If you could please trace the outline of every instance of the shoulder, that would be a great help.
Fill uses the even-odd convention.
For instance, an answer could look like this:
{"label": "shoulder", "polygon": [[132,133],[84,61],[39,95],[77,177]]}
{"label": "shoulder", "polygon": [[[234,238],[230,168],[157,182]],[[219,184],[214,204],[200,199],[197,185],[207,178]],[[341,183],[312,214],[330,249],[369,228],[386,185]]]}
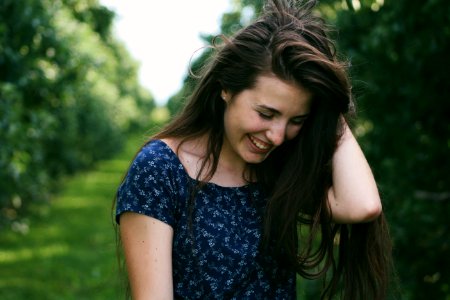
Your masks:
{"label": "shoulder", "polygon": [[175,221],[175,216],[177,209],[179,196],[183,196],[186,190],[186,177],[180,164],[176,156],[168,146],[163,142],[159,140],[152,140],[143,146],[137,154],[132,163],[117,192],[116,220],[119,221],[119,215],[126,211],[131,211],[151,216],[168,224],[173,225]]}
{"label": "shoulder", "polygon": [[142,164],[146,164],[151,163],[152,165],[156,162],[165,162],[176,161],[176,155],[166,143],[162,140],[151,140],[141,148],[134,159],[134,163]]}
{"label": "shoulder", "polygon": [[160,140],[151,140],[140,149],[133,160],[128,171],[128,177],[137,178],[159,177],[158,178],[178,175],[179,171],[182,167],[176,155],[167,144]]}
{"label": "shoulder", "polygon": [[168,146],[177,157],[180,162],[185,170],[191,178],[196,178],[198,170],[204,158],[206,149],[206,137],[200,137],[186,140],[179,138],[165,138],[160,141]]}
{"label": "shoulder", "polygon": [[207,142],[207,137],[199,137],[190,139],[186,139],[173,137],[164,138],[159,140],[154,140],[158,142],[164,144],[168,147],[178,156],[184,157],[187,156],[193,157],[200,158],[204,156]]}
{"label": "shoulder", "polygon": [[154,155],[158,156],[158,154],[167,154],[172,149],[162,140],[157,139],[155,140],[151,140],[146,143],[141,149],[138,153],[138,155]]}
{"label": "shoulder", "polygon": [[178,148],[181,142],[181,139],[177,138],[169,137],[165,138],[164,138],[157,140],[152,141],[155,142],[166,145],[166,147],[170,148],[174,153],[176,153],[178,152]]}
{"label": "shoulder", "polygon": [[161,194],[163,190],[174,193],[182,186],[187,185],[187,179],[186,174],[178,158],[168,145],[160,140],[151,140],[141,148],[132,162],[124,179],[119,189],[120,192],[127,193],[131,190],[135,190],[134,194],[146,195],[149,193]]}

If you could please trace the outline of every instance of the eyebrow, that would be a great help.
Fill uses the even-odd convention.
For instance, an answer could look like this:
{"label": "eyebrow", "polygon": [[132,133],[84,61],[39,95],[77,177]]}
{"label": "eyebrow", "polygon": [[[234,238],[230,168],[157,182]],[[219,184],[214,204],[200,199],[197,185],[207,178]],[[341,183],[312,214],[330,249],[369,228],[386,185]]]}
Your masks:
{"label": "eyebrow", "polygon": [[[275,114],[280,115],[281,113],[281,112],[274,108],[261,104],[257,105],[258,108],[267,110]],[[300,119],[306,118],[310,115],[309,114],[308,112],[307,114],[295,116],[292,118],[302,118]]]}

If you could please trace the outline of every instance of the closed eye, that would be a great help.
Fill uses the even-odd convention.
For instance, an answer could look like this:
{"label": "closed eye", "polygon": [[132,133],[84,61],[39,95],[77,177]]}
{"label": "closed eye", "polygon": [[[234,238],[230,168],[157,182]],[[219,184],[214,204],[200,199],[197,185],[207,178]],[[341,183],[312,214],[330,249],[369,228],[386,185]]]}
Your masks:
{"label": "closed eye", "polygon": [[269,113],[258,111],[259,116],[264,119],[267,120],[268,120],[272,119],[274,115],[271,113]]}
{"label": "closed eye", "polygon": [[292,119],[291,120],[290,122],[295,125],[301,125],[305,122],[307,118],[305,117],[301,117]]}

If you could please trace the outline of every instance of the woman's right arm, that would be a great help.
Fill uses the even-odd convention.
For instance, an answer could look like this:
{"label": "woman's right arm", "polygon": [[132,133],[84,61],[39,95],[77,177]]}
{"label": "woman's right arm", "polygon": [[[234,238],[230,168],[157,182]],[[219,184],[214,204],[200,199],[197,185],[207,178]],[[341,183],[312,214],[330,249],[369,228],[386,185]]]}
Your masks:
{"label": "woman's right arm", "polygon": [[172,253],[173,231],[171,226],[157,219],[144,215],[131,212],[124,212],[120,217],[120,233],[125,255],[132,296],[134,300],[149,299],[173,299],[172,262]]}

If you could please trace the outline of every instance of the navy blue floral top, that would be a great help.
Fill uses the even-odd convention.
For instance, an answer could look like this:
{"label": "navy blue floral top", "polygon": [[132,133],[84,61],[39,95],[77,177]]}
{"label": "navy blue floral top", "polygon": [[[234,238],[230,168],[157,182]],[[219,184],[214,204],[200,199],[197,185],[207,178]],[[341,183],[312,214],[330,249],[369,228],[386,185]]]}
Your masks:
{"label": "navy blue floral top", "polygon": [[129,211],[144,214],[165,222],[174,229],[173,252],[173,277],[175,299],[295,299],[295,275],[290,273],[286,280],[277,280],[278,267],[272,258],[261,254],[258,248],[261,235],[261,218],[265,200],[256,183],[238,187],[223,187],[209,182],[196,194],[194,207],[190,209],[191,187],[196,185],[197,181],[189,177],[175,153],[163,141],[155,140],[146,145],[135,158],[124,181],[118,190],[116,216],[118,223],[121,212]]}

